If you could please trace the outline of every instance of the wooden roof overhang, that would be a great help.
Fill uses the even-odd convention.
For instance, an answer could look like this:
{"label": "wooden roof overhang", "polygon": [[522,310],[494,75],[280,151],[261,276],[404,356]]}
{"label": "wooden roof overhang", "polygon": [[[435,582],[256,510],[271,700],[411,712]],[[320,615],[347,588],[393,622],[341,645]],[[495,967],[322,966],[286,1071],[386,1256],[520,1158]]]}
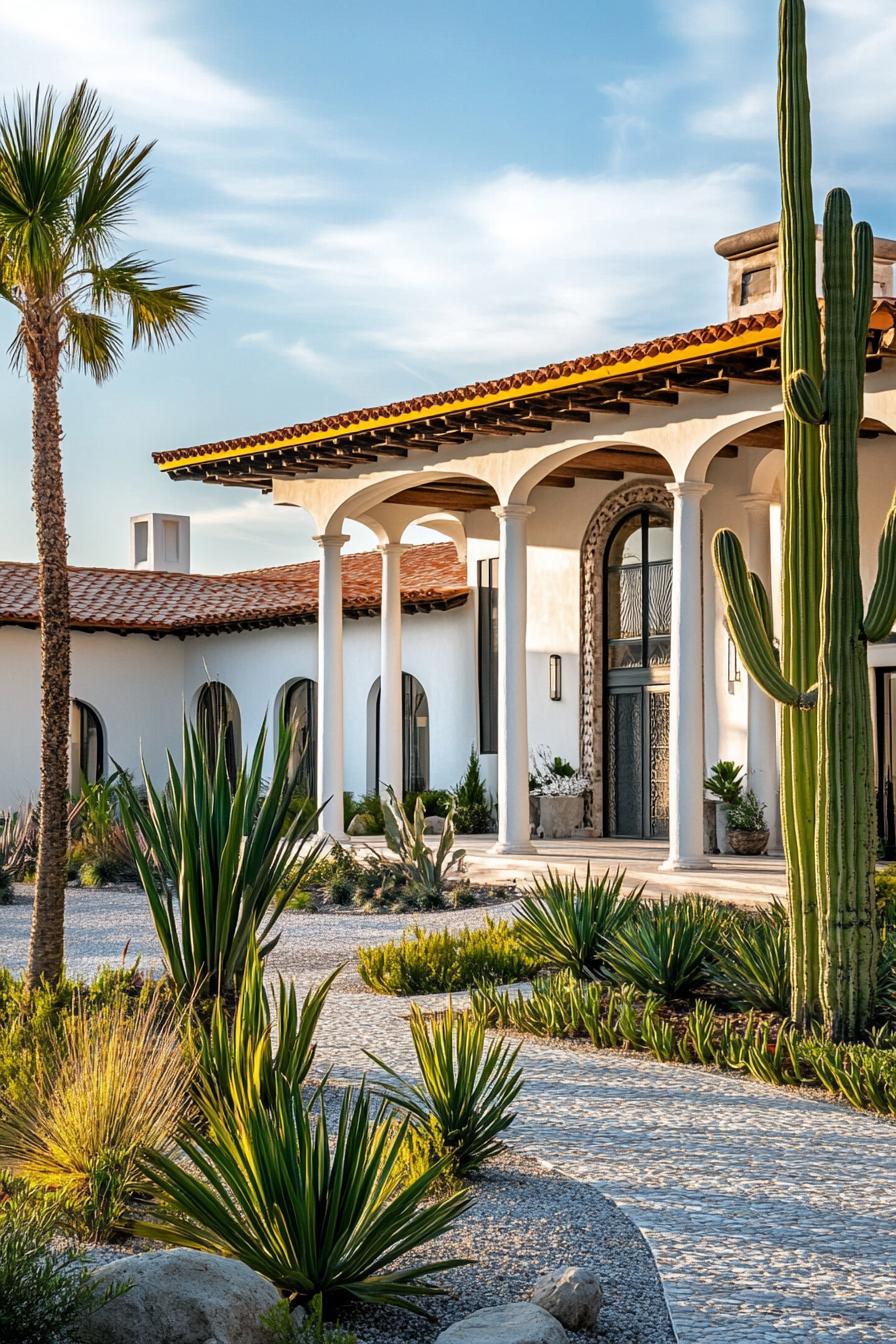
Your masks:
{"label": "wooden roof overhang", "polygon": [[[386,458],[406,458],[411,451],[436,454],[445,446],[465,443],[477,436],[509,437],[549,432],[557,423],[586,424],[600,414],[627,415],[640,404],[676,406],[683,392],[723,398],[738,383],[780,385],[780,313],[766,313],[628,348],[416,400],[224,442],[155,453],[154,460],[169,477],[271,491],[274,480],[302,478],[320,472],[345,471]],[[578,479],[621,480],[626,472],[672,478],[665,459],[648,449],[619,447],[587,451],[551,474],[540,484],[557,488],[571,488]],[[489,507],[496,501],[489,487],[464,479],[421,484],[396,493],[393,502],[466,510]],[[877,372],[891,350],[896,314],[896,300],[879,300],[875,306],[868,338],[868,372]],[[720,456],[735,456],[742,443],[780,447],[780,428],[768,427],[721,449]],[[869,423],[862,431],[867,437],[887,430]]]}

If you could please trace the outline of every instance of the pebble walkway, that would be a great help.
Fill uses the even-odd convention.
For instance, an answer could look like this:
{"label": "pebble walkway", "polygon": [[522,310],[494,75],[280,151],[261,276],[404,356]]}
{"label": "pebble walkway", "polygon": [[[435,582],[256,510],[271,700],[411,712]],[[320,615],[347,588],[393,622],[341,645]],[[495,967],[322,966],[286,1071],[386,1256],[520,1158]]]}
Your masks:
{"label": "pebble walkway", "polygon": [[[599,1188],[641,1228],[657,1260],[679,1344],[894,1344],[896,1334],[896,1127],[808,1093],[778,1089],[691,1067],[663,1065],[647,1058],[526,1042],[519,1055],[527,1076],[512,1142],[521,1151]],[[371,1069],[364,1046],[398,1069],[411,1070],[406,1001],[360,993],[349,970],[344,988],[331,994],[318,1034],[320,1062],[345,1079]],[[349,958],[357,944],[393,936],[401,917],[289,916],[274,961],[303,987],[317,979],[325,967]],[[143,921],[140,898],[109,896],[119,908],[101,911],[80,893],[70,906],[71,967],[82,974],[109,959],[116,929],[128,927],[132,952],[153,956],[153,934]],[[0,909],[0,964],[20,966],[24,958],[24,907]],[[476,914],[426,916],[428,924],[469,922]],[[423,1006],[438,1006],[441,997],[419,999]]]}

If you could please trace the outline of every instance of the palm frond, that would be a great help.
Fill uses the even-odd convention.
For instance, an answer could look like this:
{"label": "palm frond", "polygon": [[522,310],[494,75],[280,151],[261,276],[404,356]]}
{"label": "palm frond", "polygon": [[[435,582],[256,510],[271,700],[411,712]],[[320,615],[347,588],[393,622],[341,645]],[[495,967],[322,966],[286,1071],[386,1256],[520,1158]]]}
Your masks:
{"label": "palm frond", "polygon": [[123,353],[123,345],[118,327],[108,318],[100,314],[77,310],[66,311],[65,355],[74,366],[89,374],[100,384],[115,372],[120,365]]}
{"label": "palm frond", "polygon": [[145,181],[148,171],[147,159],[154,146],[154,142],[141,143],[136,137],[126,143],[118,139],[111,130],[107,130],[97,145],[86,174],[71,202],[70,222],[72,243],[89,263],[97,263],[106,253],[131,212],[134,199]]}
{"label": "palm frond", "polygon": [[120,307],[126,313],[131,327],[132,345],[163,346],[189,333],[194,320],[204,312],[205,302],[202,297],[190,292],[193,286],[163,286],[158,284],[159,272],[154,263],[136,254],[129,254],[108,265],[91,265],[87,268],[93,301],[100,310],[108,312]]}

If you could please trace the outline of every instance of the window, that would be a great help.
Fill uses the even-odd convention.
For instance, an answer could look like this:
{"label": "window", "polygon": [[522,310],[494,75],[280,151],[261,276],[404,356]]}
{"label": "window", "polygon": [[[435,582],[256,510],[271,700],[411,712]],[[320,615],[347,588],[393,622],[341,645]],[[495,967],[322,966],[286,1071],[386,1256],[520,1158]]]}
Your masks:
{"label": "window", "polygon": [[479,560],[477,568],[478,608],[478,677],[480,754],[497,753],[498,746],[498,558]]}
{"label": "window", "polygon": [[235,697],[228,687],[220,682],[208,682],[199,691],[196,714],[197,728],[211,759],[216,759],[219,745],[223,746],[225,766],[232,785],[236,781],[240,752],[240,726],[239,711]]}
{"label": "window", "polygon": [[607,595],[607,667],[612,670],[665,666],[670,659],[672,576],[672,531],[668,517],[643,510],[624,519],[617,529],[608,547],[606,573]]}
{"label": "window", "polygon": [[743,272],[741,279],[741,305],[747,305],[771,294],[774,287],[774,270],[769,266]]}
{"label": "window", "polygon": [[291,771],[296,772],[297,788],[310,798],[316,797],[317,713],[317,684],[308,678],[301,678],[289,685],[283,697],[283,713],[286,724],[295,734],[290,766]]}
{"label": "window", "polygon": [[94,708],[83,702],[75,699],[72,703],[71,725],[70,787],[73,794],[80,794],[83,780],[93,785],[103,778],[105,771],[105,737],[102,723]]}
{"label": "window", "polygon": [[[427,696],[420,682],[408,673],[402,673],[403,754],[402,787],[405,794],[416,793],[429,788],[430,768],[430,722]],[[380,781],[380,678],[373,685],[368,704],[369,724],[374,740],[373,774],[370,783],[372,789],[378,789]]]}

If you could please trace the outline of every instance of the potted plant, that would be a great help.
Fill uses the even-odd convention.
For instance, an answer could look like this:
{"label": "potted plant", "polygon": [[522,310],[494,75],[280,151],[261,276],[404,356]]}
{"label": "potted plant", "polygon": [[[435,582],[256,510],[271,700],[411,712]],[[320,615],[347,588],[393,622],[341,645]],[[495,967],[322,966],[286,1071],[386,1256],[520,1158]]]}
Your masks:
{"label": "potted plant", "polygon": [[765,806],[751,789],[743,792],[738,801],[726,807],[728,831],[728,842],[733,853],[741,855],[760,855],[766,852],[769,840],[769,832],[765,815]]}
{"label": "potted plant", "polygon": [[545,839],[569,838],[582,827],[584,820],[584,796],[589,787],[589,781],[568,762],[557,756],[551,757],[546,748],[541,747],[533,755],[530,777],[530,818],[538,834]]}
{"label": "potted plant", "polygon": [[726,853],[728,842],[728,809],[739,804],[743,796],[743,768],[731,760],[718,760],[704,781],[704,788],[714,801],[717,845],[717,852]]}

